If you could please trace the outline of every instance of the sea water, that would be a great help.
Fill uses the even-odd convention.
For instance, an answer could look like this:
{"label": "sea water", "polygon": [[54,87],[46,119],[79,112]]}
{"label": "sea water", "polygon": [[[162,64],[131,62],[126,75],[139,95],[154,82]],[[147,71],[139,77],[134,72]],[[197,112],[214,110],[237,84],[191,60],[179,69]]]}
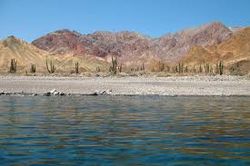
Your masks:
{"label": "sea water", "polygon": [[155,96],[141,97],[104,96],[90,97],[85,96],[79,97],[34,97],[2,96],[0,99],[0,165],[114,165],[238,165],[250,165],[250,97],[159,97]]}

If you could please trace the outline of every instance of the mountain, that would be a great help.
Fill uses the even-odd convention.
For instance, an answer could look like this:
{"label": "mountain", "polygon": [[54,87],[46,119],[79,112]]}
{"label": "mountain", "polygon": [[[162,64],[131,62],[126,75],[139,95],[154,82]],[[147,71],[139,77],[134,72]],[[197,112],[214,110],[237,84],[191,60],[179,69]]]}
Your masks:
{"label": "mountain", "polygon": [[[3,73],[9,70],[10,60],[13,59],[17,60],[18,64],[18,71],[22,71],[26,70],[24,66],[28,66],[33,63],[38,64],[46,58],[49,54],[42,50],[41,50],[30,44],[13,36],[11,36],[6,39],[2,41],[0,41],[0,69]],[[41,65],[38,65],[37,68],[41,69]]]}
{"label": "mountain", "polygon": [[4,40],[0,41],[0,72],[5,73],[9,71],[11,58],[17,60],[17,72],[23,73],[27,71],[29,73],[32,64],[36,65],[37,72],[42,73],[47,73],[46,64],[46,60],[51,61],[54,63],[58,72],[71,72],[74,68],[75,63],[78,62],[80,65],[80,71],[95,71],[97,67],[107,70],[107,63],[103,61],[97,60],[96,58],[88,57],[81,58],[75,57],[68,55],[61,56],[57,54],[52,54],[46,51],[40,49],[31,44],[24,41],[13,36],[10,36]]}
{"label": "mountain", "polygon": [[191,47],[196,46],[209,46],[214,44],[218,44],[225,40],[229,39],[232,35],[232,31],[224,25],[223,24],[218,22],[213,22],[215,23],[207,24],[197,28],[189,29],[177,33],[164,36],[156,40],[154,44],[154,52],[156,52],[159,56],[164,58],[168,60],[169,58],[171,62],[175,61],[174,62],[178,61],[183,57],[184,57]]}
{"label": "mountain", "polygon": [[92,34],[82,35],[76,32],[67,30],[68,29],[62,29],[64,30],[59,30],[48,34],[34,41],[31,43],[41,49],[54,53],[61,54],[70,53],[74,55],[81,55],[85,54],[92,55],[99,57],[105,57],[110,54],[111,55],[121,56],[124,52],[128,51],[137,50],[143,50],[146,48],[142,46],[144,41],[148,45],[147,43],[149,39],[138,34],[134,32],[120,32],[116,33],[106,32],[96,32]]}
{"label": "mountain", "polygon": [[207,47],[201,46],[195,46],[191,48],[183,60],[183,64],[184,63],[188,65],[198,65],[207,63],[214,64],[218,63],[218,61],[223,61],[229,72],[233,74],[246,74],[250,72],[250,27],[246,27],[236,31],[232,36],[232,37],[224,41],[219,44],[215,44]]}
{"label": "mountain", "polygon": [[49,33],[35,40],[31,44],[12,36],[4,40],[0,41],[0,72],[5,72],[9,70],[10,63],[11,59],[16,59],[18,63],[18,71],[22,72],[29,71],[31,64],[36,64],[38,72],[47,73],[46,64],[46,60],[53,61],[57,68],[57,72],[66,73],[73,72],[74,68],[76,62],[80,63],[80,72],[86,71],[92,72],[100,69],[107,72],[111,64],[112,57],[118,58],[118,65],[122,66],[123,71],[131,71],[138,70],[142,68],[151,71],[162,71],[165,66],[171,67],[170,71],[176,71],[176,67],[181,63],[192,71],[196,71],[199,66],[209,65],[214,69],[220,60],[228,73],[235,74],[248,74],[250,70],[250,43],[250,27],[245,28],[241,27],[233,28],[228,28],[218,21],[195,28],[188,29],[172,34],[168,34],[158,38],[153,38],[134,32],[125,31],[121,32],[97,32],[90,34],[81,34],[77,32],[64,29]]}
{"label": "mountain", "polygon": [[79,53],[77,52],[81,53],[85,50],[81,50],[81,47],[77,45],[79,44],[78,41],[81,35],[79,33],[65,29],[63,30],[59,30],[48,34],[32,42],[32,44],[39,48],[47,51],[51,53],[58,54]]}
{"label": "mountain", "polygon": [[51,53],[68,54],[84,56],[89,55],[96,57],[106,58],[111,56],[115,56],[119,57],[121,62],[129,64],[137,59],[144,61],[148,59],[162,59],[171,62],[176,62],[182,58],[192,46],[207,46],[220,43],[225,40],[231,37],[232,31],[221,23],[216,22],[199,27],[186,30],[173,34],[169,34],[159,38],[152,38],[133,32],[126,32],[128,31],[114,33],[110,32],[96,32],[92,34],[84,35],[73,31],[65,30],[61,30],[50,33],[35,40],[31,43],[41,49],[48,51]]}

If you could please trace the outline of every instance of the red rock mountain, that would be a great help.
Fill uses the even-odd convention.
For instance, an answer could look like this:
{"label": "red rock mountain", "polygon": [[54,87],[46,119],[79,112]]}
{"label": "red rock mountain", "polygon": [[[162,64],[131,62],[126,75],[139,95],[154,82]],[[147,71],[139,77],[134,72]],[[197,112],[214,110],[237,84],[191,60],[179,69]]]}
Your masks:
{"label": "red rock mountain", "polygon": [[221,23],[216,22],[214,23],[208,24],[197,28],[189,29],[179,32],[175,34],[171,34],[167,35],[155,40],[154,47],[154,52],[161,57],[169,59],[172,61],[179,60],[184,56],[185,56],[189,49],[193,47],[194,46],[202,46],[204,47],[216,44],[218,44],[225,40],[229,39],[232,35],[232,31]]}
{"label": "red rock mountain", "polygon": [[174,34],[170,34],[157,38],[152,38],[133,32],[126,32],[128,31],[112,33],[114,32],[96,32],[92,34],[83,35],[74,31],[65,30],[61,30],[50,33],[33,41],[32,44],[51,53],[60,54],[70,54],[80,56],[84,56],[89,55],[104,58],[111,56],[118,56],[124,61],[133,61],[136,59],[143,57],[146,59],[152,57],[163,59],[170,62],[176,62],[186,55],[190,48],[194,46],[200,46],[204,47],[220,43],[230,38],[233,32],[223,24],[216,22],[199,27],[186,30]]}

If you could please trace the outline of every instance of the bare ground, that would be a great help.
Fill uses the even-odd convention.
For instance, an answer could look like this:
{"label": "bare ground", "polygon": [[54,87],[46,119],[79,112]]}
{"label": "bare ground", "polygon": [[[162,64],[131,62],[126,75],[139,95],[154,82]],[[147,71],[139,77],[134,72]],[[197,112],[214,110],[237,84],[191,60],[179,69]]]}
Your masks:
{"label": "bare ground", "polygon": [[11,93],[24,93],[43,94],[54,89],[67,94],[80,94],[85,95],[92,94],[96,92],[103,92],[105,91],[112,95],[163,95],[167,96],[184,95],[206,96],[213,95],[225,96],[238,95],[245,95],[250,96],[250,79],[247,77],[225,76],[199,76],[177,77],[120,77],[122,78],[114,77],[67,77],[21,76],[0,76],[0,92]]}

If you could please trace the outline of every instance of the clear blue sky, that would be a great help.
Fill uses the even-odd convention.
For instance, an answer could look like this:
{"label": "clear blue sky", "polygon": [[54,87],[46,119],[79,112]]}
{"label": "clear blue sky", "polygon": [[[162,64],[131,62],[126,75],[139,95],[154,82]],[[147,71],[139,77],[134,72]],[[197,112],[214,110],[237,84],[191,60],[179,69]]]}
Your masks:
{"label": "clear blue sky", "polygon": [[66,28],[84,33],[91,33],[98,30],[105,31],[119,31],[124,30],[135,31],[155,37],[171,32],[175,32],[188,27],[192,27],[214,21],[220,21],[229,26],[246,26],[250,25],[250,0],[0,0],[0,40],[10,35],[14,35],[27,41],[31,41],[40,36],[52,31]]}

